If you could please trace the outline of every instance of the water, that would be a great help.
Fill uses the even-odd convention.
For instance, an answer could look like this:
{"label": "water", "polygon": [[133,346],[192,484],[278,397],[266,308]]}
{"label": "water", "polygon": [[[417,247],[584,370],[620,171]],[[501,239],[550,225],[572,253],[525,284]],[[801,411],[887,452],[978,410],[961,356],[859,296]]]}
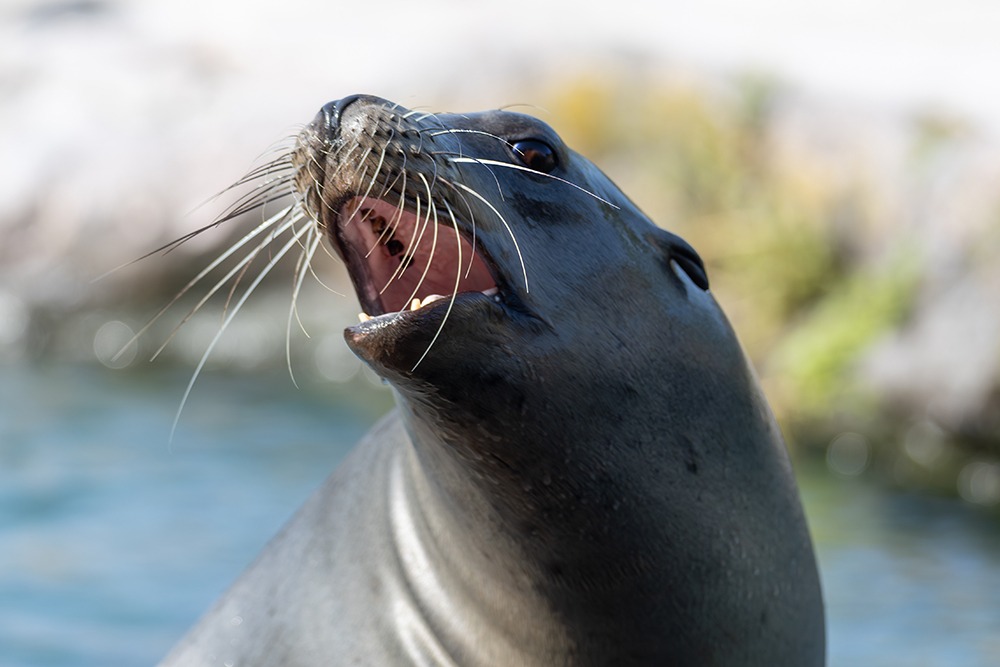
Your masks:
{"label": "water", "polygon": [[[282,374],[205,375],[198,384],[171,445],[168,440],[171,423],[188,371],[120,372],[84,366],[18,367],[0,368],[0,666],[114,666],[153,664],[246,565],[388,404],[388,396],[360,382],[349,386],[305,382],[297,391]],[[799,475],[818,546],[828,604],[831,666],[944,665],[958,667],[1000,664],[1000,543],[994,520],[954,501],[890,493],[866,481],[836,479],[823,470],[806,466]]]}
{"label": "water", "polygon": [[322,386],[297,392],[286,376],[221,377],[206,373],[184,412],[173,443],[168,442],[171,423],[189,370],[142,376],[92,368],[64,366],[40,369],[4,368],[0,377],[0,623],[0,665],[101,665],[151,665],[245,566],[385,407],[389,397],[356,391],[350,396],[323,397]]}
{"label": "water", "polygon": [[980,513],[958,501],[889,491],[864,480],[839,480],[820,470],[806,468],[798,473],[817,548],[827,607],[830,660],[831,667],[923,667],[1000,666],[1000,536],[995,515]]}

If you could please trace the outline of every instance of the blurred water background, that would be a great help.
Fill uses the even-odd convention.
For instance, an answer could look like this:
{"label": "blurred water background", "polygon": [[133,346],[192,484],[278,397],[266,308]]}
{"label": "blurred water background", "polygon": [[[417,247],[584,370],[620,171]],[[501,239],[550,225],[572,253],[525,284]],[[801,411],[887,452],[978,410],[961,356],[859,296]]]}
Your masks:
{"label": "blurred water background", "polygon": [[[260,155],[308,121],[323,102],[356,92],[372,92],[413,107],[461,111],[513,105],[546,119],[576,148],[596,161],[659,223],[689,239],[707,260],[715,294],[735,323],[789,439],[820,558],[828,602],[831,666],[1000,665],[1000,335],[1000,95],[992,64],[1000,61],[1000,7],[973,0],[864,3],[712,0],[695,4],[620,2],[591,9],[567,2],[482,4],[386,0],[376,6],[297,0],[253,8],[227,0],[55,0],[51,2],[2,1],[0,17],[0,665],[140,665],[154,663],[235,576],[391,401],[348,353],[339,333],[357,309],[354,300],[309,283],[298,305],[308,337],[291,327],[290,361],[298,387],[285,367],[292,266],[282,268],[251,300],[215,349],[170,437],[184,387],[223,319],[222,299],[186,324],[153,364],[147,361],[198,297],[184,302],[119,358],[113,353],[253,219],[239,220],[94,282],[103,273],[212,220],[233,199],[202,203],[244,173]],[[325,281],[349,294],[341,267],[327,260],[316,268]]]}

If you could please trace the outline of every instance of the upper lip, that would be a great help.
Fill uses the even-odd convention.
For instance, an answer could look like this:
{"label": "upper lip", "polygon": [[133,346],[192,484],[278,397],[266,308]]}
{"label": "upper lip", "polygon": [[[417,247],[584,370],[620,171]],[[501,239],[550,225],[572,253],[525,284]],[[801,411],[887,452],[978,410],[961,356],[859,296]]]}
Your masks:
{"label": "upper lip", "polygon": [[364,313],[368,316],[419,309],[443,298],[449,298],[465,292],[483,292],[494,296],[499,290],[495,265],[477,237],[468,238],[461,223],[446,213],[429,213],[426,206],[414,210],[371,197],[353,196],[345,198],[334,211],[337,217],[330,234],[336,248],[346,263]]}

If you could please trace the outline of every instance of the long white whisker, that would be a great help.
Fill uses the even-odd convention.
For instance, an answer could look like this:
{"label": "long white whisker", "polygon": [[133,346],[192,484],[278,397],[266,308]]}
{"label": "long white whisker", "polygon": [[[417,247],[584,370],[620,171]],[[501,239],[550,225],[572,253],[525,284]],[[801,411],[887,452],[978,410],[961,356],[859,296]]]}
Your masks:
{"label": "long white whisker", "polygon": [[512,144],[504,138],[498,135],[481,130],[467,129],[444,129],[435,132],[431,132],[430,136],[435,137],[446,134],[471,134],[483,136],[494,139],[512,148]]}
{"label": "long white whisker", "polygon": [[501,213],[495,208],[491,202],[474,190],[460,182],[450,183],[454,187],[460,188],[475,197],[488,207],[498,218],[502,223],[511,237],[522,269],[522,273],[525,284],[525,291],[529,292],[527,273],[522,253],[512,229]]}
{"label": "long white whisker", "polygon": [[[245,207],[247,201],[261,195],[263,190],[288,181],[294,174],[295,167],[291,160],[292,152],[287,152],[274,160],[255,168],[233,183],[195,206],[188,214],[192,214],[202,207],[237,188],[263,178],[264,181],[239,197],[236,202],[231,203],[219,218],[223,220],[235,217],[246,210],[235,213],[232,212],[238,208]],[[269,174],[279,174],[288,171],[293,173],[269,178]],[[252,210],[253,206],[245,209]]]}
{"label": "long white whisker", "polygon": [[259,225],[231,246],[193,278],[165,305],[147,322],[113,358],[113,361],[118,359],[123,352],[143,335],[181,298],[213,270],[240,248],[261,233],[280,220],[284,216],[292,212],[292,206],[279,212]]}
{"label": "long white whisker", "polygon": [[296,166],[291,162],[290,154],[269,163],[260,166],[247,173],[239,179],[222,191],[224,193],[237,187],[251,183],[262,178],[267,179],[260,185],[265,185],[280,177],[268,180],[268,176],[284,172],[296,170]]}
{"label": "long white whisker", "polygon": [[300,257],[296,267],[295,278],[286,330],[286,358],[288,369],[293,385],[298,388],[292,366],[290,346],[292,319],[295,319],[304,335],[308,338],[309,334],[299,316],[297,305],[297,300],[307,272],[304,268],[310,265],[314,254],[322,239],[313,226],[307,230],[307,235],[311,233],[313,237],[309,239]]}
{"label": "long white whisker", "polygon": [[309,228],[304,228],[295,233],[292,237],[275,255],[262,270],[255,280],[250,284],[224,321],[203,354],[186,388],[172,424],[169,441],[172,442],[181,415],[195,383],[214,348],[233,319],[237,315],[244,304],[257,287],[290,249],[300,241],[301,236],[307,233]]}
{"label": "long white whisker", "polygon": [[443,201],[451,220],[452,226],[456,234],[457,260],[456,265],[457,269],[454,287],[449,301],[447,309],[435,334],[425,350],[421,356],[411,369],[411,373],[414,372],[430,351],[441,333],[448,319],[457,298],[459,286],[461,281],[462,263],[462,240],[457,221],[453,211],[447,201]]}
{"label": "long white whisker", "polygon": [[[369,196],[380,175],[385,161],[387,149],[389,144],[392,140],[394,135],[391,133],[385,144],[383,146],[379,156],[379,160],[375,168],[374,173],[362,198],[366,200]],[[366,154],[362,159],[367,159],[367,152]]]}
{"label": "long white whisker", "polygon": [[257,256],[261,251],[272,243],[274,238],[291,228],[301,217],[293,217],[281,224],[279,228],[274,230],[270,238],[265,240],[243,258],[221,279],[208,291],[174,328],[168,337],[155,352],[149,361],[155,360],[173,339],[182,326],[194,316],[217,291],[238,273],[244,270]]}
{"label": "long white whisker", "polygon": [[[421,229],[421,238],[428,225],[433,226],[433,233],[431,250],[422,274],[409,298],[403,304],[409,304],[417,295],[426,277],[433,262],[433,257],[436,251],[436,247],[438,235],[437,213],[436,207],[431,199],[431,192],[428,184],[422,173],[417,173],[420,178],[428,188],[428,207],[426,216]],[[416,247],[419,246],[420,240],[419,238],[411,253],[411,257],[416,251]]]}
{"label": "long white whisker", "polygon": [[[423,224],[421,224],[421,199],[417,196],[415,210],[415,218],[416,222],[411,236],[409,242],[406,246],[410,251],[410,257],[414,253],[422,238],[426,225],[426,216]],[[397,266],[385,285],[380,289],[379,293],[382,294],[394,280],[398,279],[406,268],[406,254],[403,260]]]}
{"label": "long white whisker", "polygon": [[219,219],[224,220],[232,219],[252,210],[259,208],[290,194],[288,185],[293,181],[294,174],[289,174],[263,183],[252,191],[240,197],[223,212]]}
{"label": "long white whisker", "polygon": [[461,157],[449,158],[452,163],[467,163],[494,166],[514,169],[549,178],[570,186],[616,209],[620,208],[619,206],[580,186],[572,182],[554,175],[541,172],[523,166],[505,162],[486,159],[482,159]]}
{"label": "long white whisker", "polygon": [[[392,139],[393,135],[391,133],[389,138],[381,150],[378,164],[364,195],[361,196],[361,202],[369,198],[374,187],[381,173],[386,156],[388,144]],[[365,256],[367,258],[379,247],[386,235],[391,233],[393,225],[388,222],[373,245],[368,251]]]}
{"label": "long white whisker", "polygon": [[[475,218],[475,214],[465,195],[461,192],[456,191],[455,193],[461,200],[464,205],[469,217],[469,223],[471,227],[471,252],[469,258],[469,263],[465,275],[467,279],[471,273],[476,255],[475,250],[477,243],[477,227]],[[442,181],[454,189],[454,185],[443,178]],[[449,209],[449,213],[454,217],[454,213]]]}

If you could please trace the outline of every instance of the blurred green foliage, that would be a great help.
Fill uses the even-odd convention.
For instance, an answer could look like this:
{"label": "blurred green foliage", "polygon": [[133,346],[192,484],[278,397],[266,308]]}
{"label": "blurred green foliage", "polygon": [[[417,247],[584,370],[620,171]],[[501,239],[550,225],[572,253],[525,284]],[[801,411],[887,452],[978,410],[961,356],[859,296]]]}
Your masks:
{"label": "blurred green foliage", "polygon": [[776,344],[771,356],[772,371],[786,378],[790,395],[782,395],[783,404],[793,408],[799,420],[821,421],[830,414],[830,406],[836,406],[860,414],[870,412],[877,399],[853,381],[854,363],[875,339],[898,326],[912,306],[919,280],[920,263],[914,253],[905,252],[875,270],[860,270],[839,281],[836,289],[802,316]]}

